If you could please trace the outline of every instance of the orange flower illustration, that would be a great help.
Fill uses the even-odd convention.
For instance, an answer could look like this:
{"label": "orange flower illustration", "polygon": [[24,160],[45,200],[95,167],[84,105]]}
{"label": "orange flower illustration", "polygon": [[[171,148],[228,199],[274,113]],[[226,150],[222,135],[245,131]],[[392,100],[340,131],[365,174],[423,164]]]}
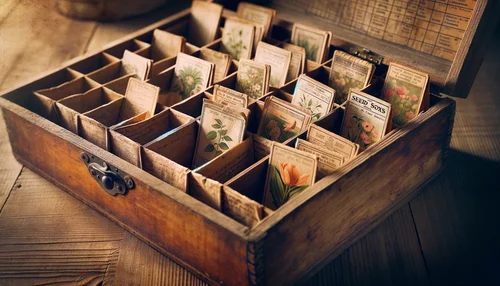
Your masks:
{"label": "orange flower illustration", "polygon": [[370,138],[366,133],[362,132],[360,135],[361,140],[362,138],[363,143],[368,144],[372,143],[371,142],[371,139]]}
{"label": "orange flower illustration", "polygon": [[279,171],[284,184],[287,185],[291,187],[304,185],[307,181],[309,177],[309,175],[302,175],[301,177],[300,171],[295,165],[288,163],[281,163],[279,167]]}

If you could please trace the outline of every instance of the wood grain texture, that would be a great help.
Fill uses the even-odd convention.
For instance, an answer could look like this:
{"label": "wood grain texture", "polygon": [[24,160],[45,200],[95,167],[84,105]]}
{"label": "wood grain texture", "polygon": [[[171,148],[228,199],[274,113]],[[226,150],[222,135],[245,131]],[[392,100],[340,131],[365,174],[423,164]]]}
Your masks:
{"label": "wood grain texture", "polygon": [[[22,165],[17,162],[14,157],[12,153],[8,135],[6,130],[5,123],[2,118],[0,121],[0,183],[0,212],[1,212],[5,203],[16,180],[22,169]],[[2,117],[2,113],[0,110],[0,117]]]}
{"label": "wood grain texture", "polygon": [[4,209],[0,218],[0,285],[26,285],[60,283],[73,283],[79,285],[97,285],[103,281],[105,275],[115,275],[108,267],[117,263],[119,244],[125,231],[69,195],[43,179],[28,169],[25,169],[18,179],[9,199],[9,203]]}

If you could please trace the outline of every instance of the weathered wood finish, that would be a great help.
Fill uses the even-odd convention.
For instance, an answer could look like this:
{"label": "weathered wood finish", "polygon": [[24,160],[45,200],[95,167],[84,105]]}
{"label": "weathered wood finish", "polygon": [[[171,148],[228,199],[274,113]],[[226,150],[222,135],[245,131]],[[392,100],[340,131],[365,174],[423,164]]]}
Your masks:
{"label": "weathered wood finish", "polygon": [[[247,244],[243,238],[248,229],[154,177],[78,137],[74,134],[4,99],[0,99],[14,154],[18,160],[49,180],[99,211],[162,251],[167,253],[179,262],[214,282],[223,282],[230,285],[243,285],[247,283]],[[136,185],[134,189],[129,191],[126,196],[111,196],[104,192],[91,176],[80,158],[82,150],[102,159],[133,177]]]}
{"label": "weathered wood finish", "polygon": [[271,285],[292,283],[306,274],[310,275],[338,255],[358,239],[365,235],[397,209],[416,195],[418,188],[436,175],[444,165],[451,135],[455,108],[455,102],[449,99],[442,99],[428,111],[415,120],[367,150],[333,174],[316,183],[309,192],[282,207],[266,220],[252,230],[252,234],[267,232],[264,245],[266,282]]}

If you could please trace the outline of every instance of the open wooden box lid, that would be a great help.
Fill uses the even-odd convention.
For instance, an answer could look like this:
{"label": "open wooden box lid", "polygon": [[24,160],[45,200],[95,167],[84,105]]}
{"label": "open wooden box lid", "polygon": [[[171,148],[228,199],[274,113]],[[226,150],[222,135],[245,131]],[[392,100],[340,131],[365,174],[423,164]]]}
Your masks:
{"label": "open wooden box lid", "polygon": [[397,62],[424,71],[430,75],[432,92],[437,94],[442,93],[463,98],[467,97],[484,56],[488,41],[496,25],[500,1],[495,0],[378,0],[271,0],[270,6],[278,11],[276,24],[291,29],[291,23],[295,22],[329,31],[333,34],[332,44],[351,53],[359,52],[376,61],[380,54],[383,58],[382,64]]}

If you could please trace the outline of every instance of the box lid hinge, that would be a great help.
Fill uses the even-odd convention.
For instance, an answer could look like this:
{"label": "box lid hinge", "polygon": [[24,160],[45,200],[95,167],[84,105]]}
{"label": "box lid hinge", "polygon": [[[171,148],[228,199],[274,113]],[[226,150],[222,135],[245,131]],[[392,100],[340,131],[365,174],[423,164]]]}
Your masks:
{"label": "box lid hinge", "polygon": [[354,45],[353,45],[349,48],[348,52],[353,55],[376,65],[381,65],[384,59],[381,55],[374,52],[366,48],[360,46]]}

